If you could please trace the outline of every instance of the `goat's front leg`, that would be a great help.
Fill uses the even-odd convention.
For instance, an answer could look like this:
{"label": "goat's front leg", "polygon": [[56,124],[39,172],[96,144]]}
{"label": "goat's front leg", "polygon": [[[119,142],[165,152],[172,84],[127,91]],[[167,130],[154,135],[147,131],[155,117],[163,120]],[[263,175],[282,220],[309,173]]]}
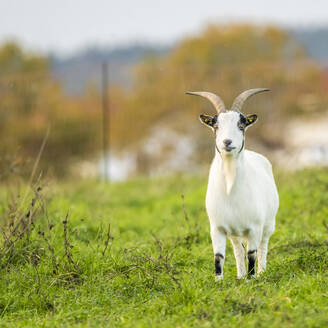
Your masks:
{"label": "goat's front leg", "polygon": [[218,281],[223,279],[223,268],[225,256],[226,240],[226,235],[222,232],[215,226],[216,227],[211,227],[211,236],[214,255],[214,263],[216,276],[216,280]]}
{"label": "goat's front leg", "polygon": [[255,266],[257,255],[257,251],[259,246],[260,240],[260,233],[257,231],[251,231],[249,234],[248,238],[247,247],[248,270],[248,276],[251,277],[255,277]]}
{"label": "goat's front leg", "polygon": [[241,279],[242,278],[246,275],[245,256],[245,251],[243,246],[239,238],[232,238],[234,237],[230,238],[231,241],[233,246],[234,254],[236,260],[237,272],[237,279]]}

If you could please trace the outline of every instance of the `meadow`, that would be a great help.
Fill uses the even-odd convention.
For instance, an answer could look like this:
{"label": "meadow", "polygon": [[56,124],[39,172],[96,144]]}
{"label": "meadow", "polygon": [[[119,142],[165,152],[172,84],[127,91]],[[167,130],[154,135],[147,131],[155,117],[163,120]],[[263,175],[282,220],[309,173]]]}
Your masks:
{"label": "meadow", "polygon": [[273,327],[328,327],[328,169],[310,169],[295,173],[277,173],[277,182],[280,195],[280,208],[277,218],[276,231],[270,240],[267,271],[255,279],[237,281],[235,262],[230,242],[227,248],[223,282],[215,282],[209,227],[204,205],[207,179],[206,175],[194,176],[175,175],[170,177],[153,179],[139,178],[123,183],[107,184],[97,181],[44,182],[34,183],[30,190],[19,184],[3,185],[0,189],[1,246],[0,255],[0,327]]}

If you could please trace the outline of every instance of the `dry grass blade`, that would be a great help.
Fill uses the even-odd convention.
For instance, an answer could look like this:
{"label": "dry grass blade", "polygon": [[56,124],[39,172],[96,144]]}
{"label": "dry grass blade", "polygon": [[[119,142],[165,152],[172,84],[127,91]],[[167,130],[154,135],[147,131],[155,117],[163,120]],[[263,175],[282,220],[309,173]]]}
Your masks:
{"label": "dry grass blade", "polygon": [[16,215],[19,214],[23,207],[27,196],[30,190],[35,174],[41,158],[43,152],[50,133],[50,126],[49,126],[46,133],[44,137],[39,151],[36,159],[34,163],[33,167],[26,190],[22,199],[19,207],[17,208]]}
{"label": "dry grass blade", "polygon": [[181,195],[182,201],[184,215],[184,219],[185,217],[186,222],[189,222],[189,218],[186,210],[185,202],[185,198],[183,194]]}
{"label": "dry grass blade", "polygon": [[111,235],[111,225],[109,222],[106,236],[105,245],[105,246],[102,252],[103,257],[104,256],[108,247],[110,240],[114,238]]}
{"label": "dry grass blade", "polygon": [[74,260],[72,254],[70,250],[73,246],[70,243],[68,239],[68,229],[67,227],[68,223],[69,213],[67,213],[64,221],[62,222],[64,227],[64,240],[65,252],[65,256],[70,264],[74,267],[75,271],[80,274],[82,271],[75,261]]}
{"label": "dry grass blade", "polygon": [[3,237],[3,244],[1,250],[1,256],[3,257],[10,253],[11,253],[12,249],[16,246],[17,242],[25,238],[28,240],[32,231],[34,228],[35,215],[39,208],[39,201],[41,196],[40,193],[41,189],[39,186],[34,192],[34,196],[32,199],[30,204],[25,213],[18,217],[13,212],[11,215],[11,220],[9,224],[8,231],[7,235],[4,229],[2,229]]}

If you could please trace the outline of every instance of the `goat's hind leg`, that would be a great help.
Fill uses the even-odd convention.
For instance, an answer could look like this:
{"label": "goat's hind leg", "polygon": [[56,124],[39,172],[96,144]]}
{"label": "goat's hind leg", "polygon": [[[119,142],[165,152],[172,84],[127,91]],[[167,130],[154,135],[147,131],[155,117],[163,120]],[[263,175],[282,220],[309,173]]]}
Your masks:
{"label": "goat's hind leg", "polygon": [[233,246],[234,254],[236,260],[237,272],[237,279],[241,279],[246,275],[245,256],[245,252],[244,247],[241,242],[240,238],[231,237],[230,240]]}
{"label": "goat's hind leg", "polygon": [[269,238],[263,238],[259,246],[258,251],[258,272],[259,274],[266,270],[266,261],[268,246]]}

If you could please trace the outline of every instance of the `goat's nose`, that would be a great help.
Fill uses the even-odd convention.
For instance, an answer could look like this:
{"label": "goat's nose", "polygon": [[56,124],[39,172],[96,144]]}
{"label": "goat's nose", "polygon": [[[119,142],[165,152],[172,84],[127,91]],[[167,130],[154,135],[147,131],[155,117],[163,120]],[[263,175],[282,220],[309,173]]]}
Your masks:
{"label": "goat's nose", "polygon": [[223,142],[225,146],[229,146],[232,142],[232,140],[230,139],[224,139]]}

